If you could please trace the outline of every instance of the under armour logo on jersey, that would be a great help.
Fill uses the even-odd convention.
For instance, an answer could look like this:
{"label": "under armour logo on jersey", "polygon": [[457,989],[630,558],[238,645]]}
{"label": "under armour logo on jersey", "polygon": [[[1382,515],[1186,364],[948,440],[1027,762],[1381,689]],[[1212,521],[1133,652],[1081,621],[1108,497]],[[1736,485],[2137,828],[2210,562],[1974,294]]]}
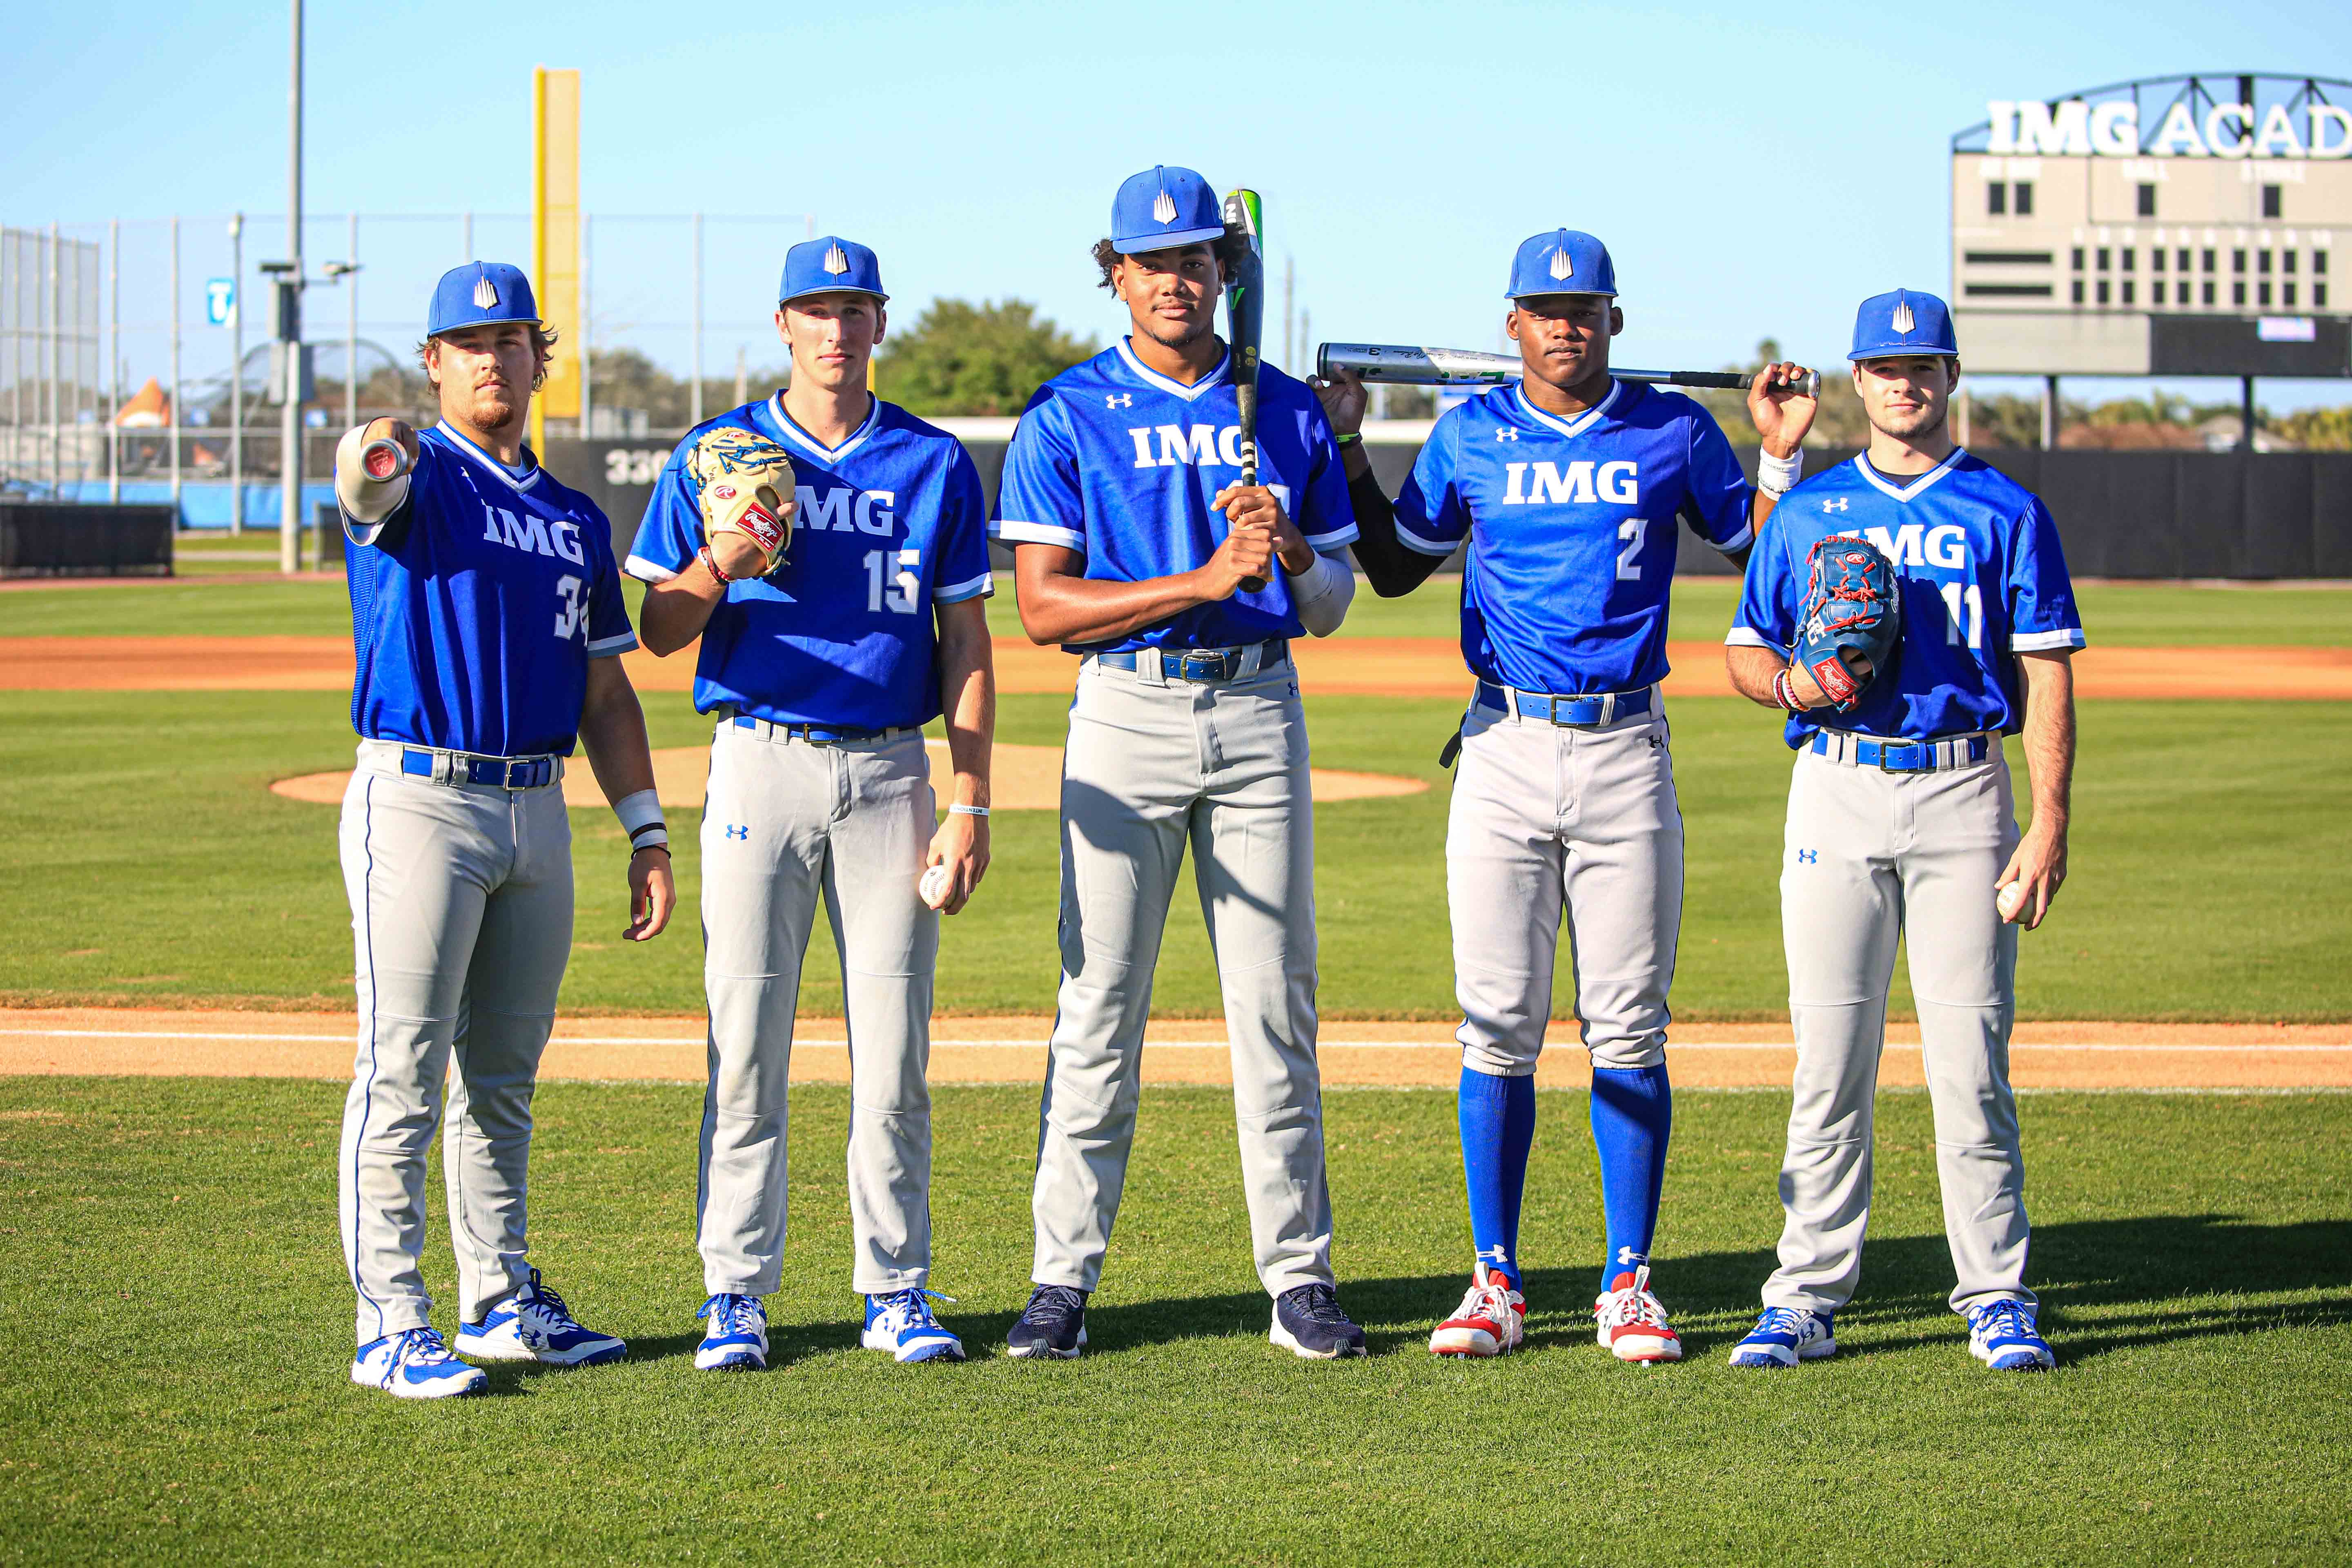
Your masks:
{"label": "under armour logo on jersey", "polygon": [[1519,438],[1519,432],[1515,428],[1507,426],[1497,427],[1494,437],[1498,441],[1507,441],[1517,442]]}
{"label": "under armour logo on jersey", "polygon": [[829,247],[822,265],[826,273],[837,276],[847,272],[850,268],[848,260],[840,247],[836,244]]}
{"label": "under armour logo on jersey", "polygon": [[1833,499],[1824,500],[1822,503],[1822,509],[1824,513],[1841,513],[1849,510],[1849,498],[1838,497]]}
{"label": "under armour logo on jersey", "polygon": [[485,273],[479,277],[472,293],[472,300],[477,308],[487,310],[495,307],[499,301],[497,290]]}
{"label": "under armour logo on jersey", "polygon": [[1131,394],[1118,394],[1117,395],[1106,395],[1106,407],[1112,409],[1132,406],[1133,398]]}
{"label": "under armour logo on jersey", "polygon": [[1818,864],[1818,850],[1800,848],[1795,854],[1799,864]]}
{"label": "under armour logo on jersey", "polygon": [[1646,1253],[1638,1252],[1629,1246],[1622,1246],[1617,1250],[1616,1262],[1622,1267],[1634,1267],[1647,1263]]}
{"label": "under armour logo on jersey", "polygon": [[748,841],[750,836],[748,825],[723,825],[723,833],[726,839]]}
{"label": "under armour logo on jersey", "polygon": [[1554,279],[1566,280],[1573,275],[1572,262],[1567,249],[1563,247],[1555,249],[1549,267],[1549,274]]}
{"label": "under armour logo on jersey", "polygon": [[1897,335],[1907,335],[1914,330],[1916,321],[1906,300],[1898,300],[1891,317],[1891,326]]}

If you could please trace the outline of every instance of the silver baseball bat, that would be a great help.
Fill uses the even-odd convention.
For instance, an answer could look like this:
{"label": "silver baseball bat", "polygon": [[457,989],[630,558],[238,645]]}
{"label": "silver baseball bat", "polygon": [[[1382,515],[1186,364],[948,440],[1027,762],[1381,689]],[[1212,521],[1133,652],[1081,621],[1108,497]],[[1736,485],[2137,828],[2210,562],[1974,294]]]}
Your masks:
{"label": "silver baseball bat", "polygon": [[[1336,370],[1349,370],[1367,383],[1453,385],[1492,385],[1520,379],[1524,367],[1517,356],[1455,349],[1390,344],[1325,342],[1317,346],[1317,374],[1328,379]],[[1749,387],[1753,375],[1740,373],[1621,369],[1612,365],[1610,374],[1622,381],[1740,390]],[[1819,373],[1810,372],[1794,385],[1801,395],[1818,396]]]}

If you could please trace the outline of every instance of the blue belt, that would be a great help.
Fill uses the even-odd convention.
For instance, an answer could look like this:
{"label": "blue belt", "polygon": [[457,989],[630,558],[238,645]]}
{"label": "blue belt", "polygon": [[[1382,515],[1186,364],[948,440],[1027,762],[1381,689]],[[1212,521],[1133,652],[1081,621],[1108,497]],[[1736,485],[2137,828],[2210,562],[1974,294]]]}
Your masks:
{"label": "blue belt", "polygon": [[[1241,678],[1247,647],[1223,649],[1160,649],[1163,677],[1199,684],[1227,681]],[[1274,639],[1255,646],[1263,649],[1258,668],[1260,672],[1281,667],[1287,659],[1286,641]],[[1096,663],[1108,668],[1132,671],[1138,668],[1139,655],[1133,651],[1093,655]]]}
{"label": "blue belt", "polygon": [[1475,704],[1507,714],[1515,710],[1520,718],[1564,726],[1593,727],[1651,712],[1654,702],[1653,688],[1621,693],[1565,696],[1515,690],[1482,679],[1477,682]]}
{"label": "blue belt", "polygon": [[431,779],[436,776],[436,755],[449,756],[448,783],[487,785],[512,790],[537,788],[551,783],[557,775],[558,760],[549,755],[513,759],[405,748],[401,754],[402,773]]}
{"label": "blue belt", "polygon": [[730,721],[736,728],[756,731],[766,730],[771,735],[797,739],[813,745],[828,745],[868,742],[913,732],[912,727],[867,728],[793,723],[776,723],[737,713]]}
{"label": "blue belt", "polygon": [[1990,738],[1983,734],[1927,741],[1885,741],[1849,732],[1816,731],[1809,747],[1816,754],[1890,773],[1923,773],[1980,763],[1990,754]]}

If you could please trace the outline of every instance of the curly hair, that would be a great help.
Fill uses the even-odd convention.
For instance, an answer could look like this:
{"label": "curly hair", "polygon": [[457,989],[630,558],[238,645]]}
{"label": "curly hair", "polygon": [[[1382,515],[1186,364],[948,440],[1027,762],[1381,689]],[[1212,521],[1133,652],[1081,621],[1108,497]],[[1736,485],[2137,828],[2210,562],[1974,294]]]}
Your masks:
{"label": "curly hair", "polygon": [[[560,340],[560,333],[535,322],[530,325],[531,339],[538,368],[531,384],[531,390],[536,394],[543,385],[553,350]],[[429,336],[415,344],[415,353],[419,366],[436,398],[440,384],[434,379],[429,362],[430,351],[436,339]]]}
{"label": "curly hair", "polygon": [[[1209,243],[1220,267],[1221,277],[1230,278],[1233,268],[1243,254],[1245,241],[1230,232],[1226,232]],[[1099,269],[1099,286],[1107,289],[1113,289],[1113,272],[1122,255],[1108,237],[1103,237],[1093,246],[1091,254]]]}

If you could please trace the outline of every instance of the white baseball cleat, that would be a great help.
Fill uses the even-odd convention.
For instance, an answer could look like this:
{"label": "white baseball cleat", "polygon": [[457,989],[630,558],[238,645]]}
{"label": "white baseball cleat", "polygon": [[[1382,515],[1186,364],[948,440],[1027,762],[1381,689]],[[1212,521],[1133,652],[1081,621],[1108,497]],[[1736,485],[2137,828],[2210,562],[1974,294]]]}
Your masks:
{"label": "white baseball cleat", "polygon": [[354,1384],[377,1386],[401,1399],[431,1399],[479,1394],[487,1389],[487,1373],[453,1357],[438,1333],[428,1327],[421,1327],[382,1337],[360,1348],[351,1367],[351,1380]]}
{"label": "white baseball cleat", "polygon": [[587,1329],[573,1318],[560,1295],[543,1284],[539,1269],[533,1267],[525,1284],[507,1302],[492,1310],[479,1324],[460,1324],[456,1345],[457,1352],[475,1360],[583,1366],[619,1359],[626,1353],[625,1342],[619,1338]]}
{"label": "white baseball cleat", "polygon": [[1490,1357],[1504,1354],[1520,1346],[1524,1340],[1525,1299],[1507,1276],[1492,1273],[1481,1263],[1475,1270],[1473,1282],[1455,1312],[1434,1328],[1428,1344],[1432,1354],[1458,1357]]}
{"label": "white baseball cleat", "polygon": [[1730,1352],[1729,1364],[1736,1367],[1773,1369],[1794,1367],[1802,1361],[1826,1358],[1836,1354],[1832,1315],[1797,1308],[1769,1307],[1761,1313],[1755,1327]]}
{"label": "white baseball cleat", "polygon": [[[863,1349],[888,1351],[899,1363],[916,1363],[938,1360],[960,1362],[967,1359],[960,1339],[938,1321],[929,1303],[934,1293],[916,1287],[890,1293],[868,1296],[866,1321],[861,1339]],[[953,1301],[942,1296],[937,1300]]]}
{"label": "white baseball cleat", "polygon": [[1678,1361],[1683,1353],[1679,1339],[1668,1322],[1663,1305],[1648,1287],[1649,1267],[1645,1262],[1634,1270],[1617,1274],[1611,1288],[1595,1300],[1598,1342],[1620,1360],[1640,1363]]}
{"label": "white baseball cleat", "polygon": [[697,1370],[754,1371],[764,1369],[769,1347],[763,1302],[758,1297],[740,1293],[716,1293],[709,1297],[697,1313],[698,1320],[707,1320],[708,1326],[696,1352],[695,1363]]}
{"label": "white baseball cleat", "polygon": [[2003,1371],[2044,1371],[2055,1367],[2055,1355],[2038,1331],[2038,1309],[2013,1299],[2001,1299],[1969,1309],[1969,1352],[1990,1369]]}

